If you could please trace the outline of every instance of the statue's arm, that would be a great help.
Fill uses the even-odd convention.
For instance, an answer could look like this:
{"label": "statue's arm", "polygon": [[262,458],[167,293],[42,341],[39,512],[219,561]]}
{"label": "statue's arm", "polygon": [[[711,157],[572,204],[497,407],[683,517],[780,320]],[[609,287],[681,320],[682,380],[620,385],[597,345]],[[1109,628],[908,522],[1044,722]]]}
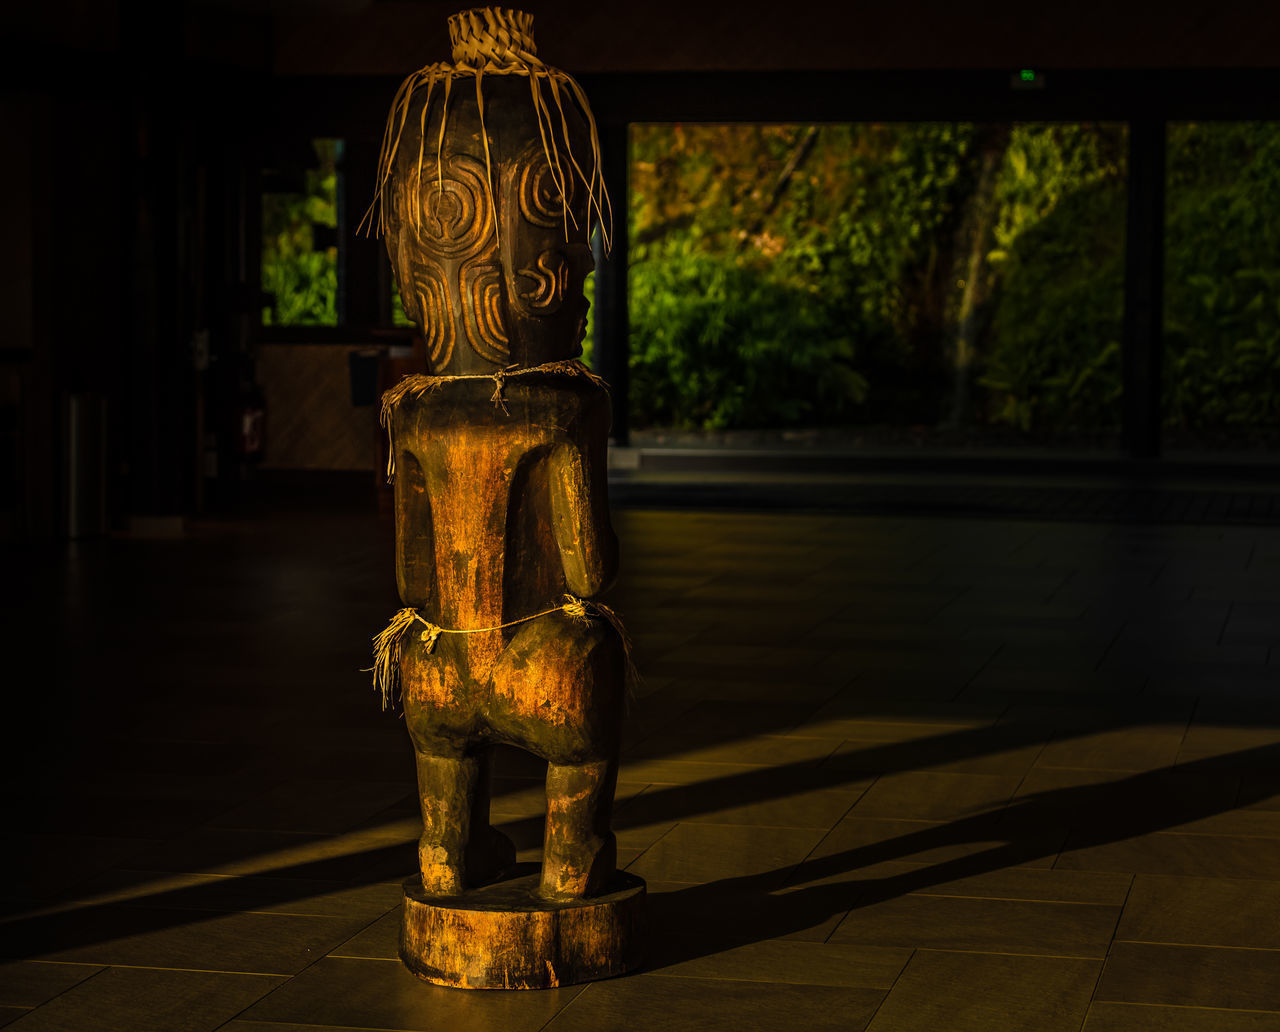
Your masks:
{"label": "statue's arm", "polygon": [[561,441],[551,454],[551,513],[555,538],[558,546],[569,592],[580,597],[590,598],[602,593],[612,582],[617,572],[618,552],[617,541],[609,517],[607,490],[606,445],[603,433],[589,435],[594,439],[586,441]]}
{"label": "statue's arm", "polygon": [[408,449],[400,449],[396,462],[397,466],[394,487],[396,514],[396,571],[398,592],[404,604],[416,608],[423,608],[434,591],[435,565],[432,516],[429,493],[426,489],[425,475],[420,463]]}

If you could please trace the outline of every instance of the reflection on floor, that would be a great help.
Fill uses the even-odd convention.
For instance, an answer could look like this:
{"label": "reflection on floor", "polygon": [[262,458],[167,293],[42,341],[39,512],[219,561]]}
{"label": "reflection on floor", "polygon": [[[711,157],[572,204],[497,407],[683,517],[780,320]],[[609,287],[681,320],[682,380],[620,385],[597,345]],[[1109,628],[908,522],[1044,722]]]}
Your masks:
{"label": "reflection on floor", "polygon": [[[395,959],[400,881],[416,863],[412,757],[398,716],[381,713],[365,674],[367,640],[395,607],[388,526],[358,513],[204,526],[185,542],[107,542],[24,562],[2,618],[33,665],[11,686],[5,823],[0,1023],[14,1029],[287,1032],[322,1029],[687,1030],[1201,1030],[1280,1030],[1280,528],[638,512],[618,514],[626,567],[612,598],[633,632],[645,681],[634,704],[616,822],[624,863],[649,881],[653,930],[648,970],[619,980],[543,993],[464,993],[418,984]],[[500,757],[495,814],[533,858],[541,835],[539,765],[515,752]]]}

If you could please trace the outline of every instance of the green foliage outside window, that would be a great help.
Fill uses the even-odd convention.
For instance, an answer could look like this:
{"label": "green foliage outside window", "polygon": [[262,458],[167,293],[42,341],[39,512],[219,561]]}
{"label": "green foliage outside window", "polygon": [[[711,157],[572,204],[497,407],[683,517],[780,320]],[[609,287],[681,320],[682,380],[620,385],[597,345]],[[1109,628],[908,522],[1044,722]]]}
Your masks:
{"label": "green foliage outside window", "polygon": [[313,226],[337,229],[337,164],[341,141],[330,139],[313,140],[317,166],[305,171],[305,194],[264,193],[262,205],[262,290],[273,299],[262,311],[263,325],[337,325],[337,246],[316,248]]}
{"label": "green foliage outside window", "polygon": [[405,327],[414,325],[404,310],[398,284],[393,274],[391,280],[391,317],[392,325],[399,327]]}
{"label": "green foliage outside window", "polygon": [[[1120,422],[1126,143],[1124,126],[1084,124],[989,126],[962,123],[830,125],[634,126],[632,132],[630,301],[633,417],[637,425],[711,428],[897,423],[1001,427],[1041,436],[1114,430]],[[1280,426],[1280,128],[1274,123],[1186,123],[1169,126],[1166,239],[1164,400],[1166,424],[1192,432]],[[316,166],[305,173],[305,193],[263,196],[262,285],[273,301],[262,313],[265,325],[337,325],[337,247],[318,245],[316,227],[336,228],[338,140],[315,140]],[[392,300],[393,323],[407,324],[396,295]],[[583,357],[591,359],[591,317]]]}
{"label": "green foliage outside window", "polygon": [[[1003,427],[1043,437],[1115,430],[1121,417],[1126,132],[1118,125],[865,124],[852,126],[638,126],[633,128],[631,301],[633,412],[637,425],[717,428],[895,422]],[[1185,428],[1280,425],[1280,137],[1273,123],[1171,125],[1166,230],[1166,421]]]}
{"label": "green foliage outside window", "polygon": [[1026,431],[1087,431],[1119,427],[1121,419],[1125,191],[1125,132],[1119,127],[1064,125],[1014,127],[996,188],[1000,213],[986,262],[994,279],[979,385],[987,389],[985,418]]}
{"label": "green foliage outside window", "polygon": [[1280,127],[1275,122],[1170,125],[1166,235],[1164,400],[1167,425],[1194,431],[1280,426]]}
{"label": "green foliage outside window", "polygon": [[[1042,413],[1051,419],[1086,418],[1100,405],[1067,339],[1028,365],[1018,336],[1038,332],[1046,317],[1035,310],[1035,327],[1011,318],[1033,280],[1048,278],[1042,257],[1019,242],[1075,194],[1116,178],[1116,154],[1124,151],[1114,128],[1020,126],[995,132],[969,123],[801,126],[642,126],[633,130],[631,307],[634,411],[639,423],[710,428],[868,422],[941,423],[953,405],[957,324],[964,300],[965,261],[974,239],[981,245],[977,362],[967,376],[986,388],[970,418],[1032,427]],[[1079,381],[1090,402],[1048,412],[1035,396],[1046,379]],[[993,341],[991,323],[1002,279],[1014,281],[1011,301],[1005,303],[1005,337]],[[1118,268],[1091,269],[1102,286],[1103,323],[1119,290]],[[985,223],[974,226],[973,212],[983,190],[992,195]],[[979,170],[988,151],[998,174],[983,181]]]}
{"label": "green foliage outside window", "polygon": [[868,370],[909,368],[914,359],[906,334],[923,299],[913,287],[928,267],[938,228],[952,219],[949,190],[961,171],[969,134],[966,126],[929,126],[910,133],[884,126],[825,126],[815,138],[805,126],[654,126],[633,129],[631,298],[633,414],[638,423],[697,427],[786,426],[850,420],[868,398]]}

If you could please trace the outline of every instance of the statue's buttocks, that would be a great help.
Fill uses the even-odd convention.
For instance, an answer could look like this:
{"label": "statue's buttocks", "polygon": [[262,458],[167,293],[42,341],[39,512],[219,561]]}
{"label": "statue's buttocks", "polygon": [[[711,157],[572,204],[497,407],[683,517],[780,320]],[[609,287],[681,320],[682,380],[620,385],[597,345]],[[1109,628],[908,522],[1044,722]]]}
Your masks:
{"label": "statue's buttocks", "polygon": [[[403,600],[443,633],[410,630],[401,646],[400,685],[407,726],[432,785],[453,766],[465,785],[468,765],[479,782],[487,745],[498,742],[520,746],[549,762],[549,785],[572,775],[593,785],[578,834],[561,835],[559,858],[544,859],[548,895],[582,895],[613,870],[614,838],[601,821],[614,785],[625,687],[625,648],[608,621],[575,619],[558,608],[566,595],[589,601],[615,577],[617,551],[605,497],[605,446],[610,411],[606,391],[585,372],[537,373],[536,369],[510,378],[472,377],[436,380],[419,394],[407,393],[390,410],[390,429],[396,450],[397,576]],[[468,880],[456,854],[441,853],[439,839],[456,813],[428,798],[424,793],[423,877],[439,891],[453,891]],[[473,879],[481,877],[486,864],[477,859]]]}

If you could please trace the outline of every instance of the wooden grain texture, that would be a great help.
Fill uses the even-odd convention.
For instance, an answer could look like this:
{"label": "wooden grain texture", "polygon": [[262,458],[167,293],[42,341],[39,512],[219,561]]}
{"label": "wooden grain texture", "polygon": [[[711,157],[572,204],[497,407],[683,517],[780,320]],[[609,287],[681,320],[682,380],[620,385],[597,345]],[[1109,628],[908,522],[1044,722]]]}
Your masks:
{"label": "wooden grain texture", "polygon": [[[395,472],[396,576],[401,600],[418,618],[397,640],[404,721],[414,744],[422,819],[417,888],[407,889],[402,957],[415,974],[451,986],[547,987],[616,974],[635,966],[644,882],[617,873],[617,840],[611,828],[628,658],[622,632],[598,610],[559,611],[566,600],[592,601],[609,587],[617,571],[617,546],[608,511],[606,456],[611,407],[603,384],[569,361],[580,354],[588,306],[582,287],[593,266],[587,206],[600,187],[597,168],[581,169],[569,155],[593,155],[594,136],[575,104],[565,103],[554,126],[539,122],[528,76],[494,76],[456,93],[409,82],[394,150],[385,150],[380,201],[388,249],[406,312],[422,331],[429,385],[387,394],[384,412]],[[541,873],[510,880],[516,848],[490,824],[489,760],[495,745],[516,746],[545,761],[547,813]]]}
{"label": "wooden grain texture", "polygon": [[614,976],[636,969],[642,960],[645,882],[623,872],[613,872],[604,892],[593,899],[554,903],[540,897],[540,878],[531,865],[521,865],[514,876],[473,891],[460,899],[424,895],[419,879],[406,880],[400,954],[405,964],[420,978],[441,985],[470,988],[544,989]]}
{"label": "wooden grain texture", "polygon": [[[483,121],[471,84],[453,90],[447,102],[441,89],[415,91],[383,196],[387,251],[396,275],[405,312],[422,330],[432,374],[482,374],[509,367],[527,367],[579,355],[588,306],[581,287],[594,266],[588,238],[588,189],[563,153],[557,169],[549,162],[532,104],[529,79],[522,76],[486,77]],[[555,135],[567,142],[586,176],[591,176],[591,141],[585,121],[568,101],[556,115]]]}
{"label": "wooden grain texture", "polygon": [[[604,477],[604,440],[608,424],[607,394],[586,377],[523,377],[505,385],[502,406],[495,403],[490,379],[448,381],[421,397],[405,396],[393,413],[391,428],[397,451],[397,571],[401,597],[435,625],[456,629],[488,628],[517,621],[555,605],[567,594],[590,599],[609,586],[617,566],[616,540],[609,522]],[[457,894],[497,876],[514,852],[488,822],[487,751],[495,742],[519,746],[547,761],[548,815],[543,893],[551,898],[573,898],[596,893],[614,870],[617,844],[609,828],[623,714],[625,649],[617,632],[603,619],[583,621],[558,612],[500,630],[441,635],[433,644],[410,631],[402,649],[401,682],[406,724],[416,749],[424,828],[419,854],[424,885],[434,894]]]}

